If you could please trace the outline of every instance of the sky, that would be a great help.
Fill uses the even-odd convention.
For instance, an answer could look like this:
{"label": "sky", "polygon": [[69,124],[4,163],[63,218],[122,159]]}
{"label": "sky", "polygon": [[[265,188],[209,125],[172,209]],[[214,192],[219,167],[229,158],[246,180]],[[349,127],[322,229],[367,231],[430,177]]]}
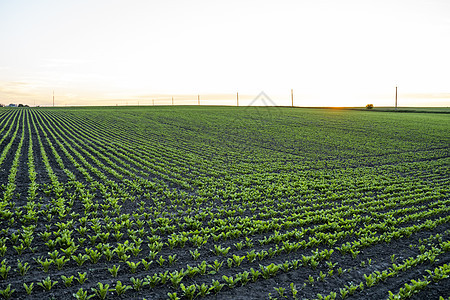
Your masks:
{"label": "sky", "polygon": [[0,0],[0,104],[19,103],[44,106],[51,105],[54,90],[56,105],[160,105],[173,104],[197,104],[199,94],[202,104],[236,105],[239,92],[239,105],[262,104],[255,99],[262,91],[270,99],[264,103],[279,105],[291,105],[291,88],[294,94],[294,106],[364,106],[370,102],[376,106],[393,106],[395,97],[395,86],[398,86],[398,106],[450,106],[450,1],[446,0],[308,0],[276,0],[272,1],[230,0],[226,1],[206,0],[183,1],[179,0],[152,1],[148,0],[75,0],[56,1],[46,0]]}

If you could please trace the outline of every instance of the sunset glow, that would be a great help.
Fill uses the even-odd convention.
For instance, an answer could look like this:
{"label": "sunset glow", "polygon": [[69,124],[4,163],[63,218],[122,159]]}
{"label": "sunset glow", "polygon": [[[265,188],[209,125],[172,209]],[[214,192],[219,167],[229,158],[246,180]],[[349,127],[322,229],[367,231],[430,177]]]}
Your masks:
{"label": "sunset glow", "polygon": [[236,91],[241,95],[241,105],[247,105],[263,90],[276,105],[290,105],[292,88],[296,106],[365,106],[368,102],[378,106],[393,106],[395,86],[399,86],[399,106],[450,106],[450,83],[448,73],[450,69],[450,2],[445,0],[383,1],[198,1],[48,1],[0,1],[0,104],[21,103],[31,105],[51,105],[54,90],[57,105],[170,105],[174,96],[174,104],[197,104],[199,94],[202,104],[236,105]]}

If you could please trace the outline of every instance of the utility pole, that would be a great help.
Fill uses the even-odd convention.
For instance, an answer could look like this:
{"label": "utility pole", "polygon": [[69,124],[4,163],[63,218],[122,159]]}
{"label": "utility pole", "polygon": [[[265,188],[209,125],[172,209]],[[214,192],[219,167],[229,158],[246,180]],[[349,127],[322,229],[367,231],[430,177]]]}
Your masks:
{"label": "utility pole", "polygon": [[53,108],[55,105],[55,100],[54,93],[54,89],[53,91]]}
{"label": "utility pole", "polygon": [[152,99],[152,103],[153,107],[155,104],[154,103],[154,99]]}
{"label": "utility pole", "polygon": [[239,106],[239,96],[237,91],[237,106]]}
{"label": "utility pole", "polygon": [[397,110],[397,87],[396,85],[395,99],[395,110]]}
{"label": "utility pole", "polygon": [[172,95],[172,105],[174,105],[174,99]]}
{"label": "utility pole", "polygon": [[293,93],[293,89],[291,89],[291,106],[294,107],[294,102]]}
{"label": "utility pole", "polygon": [[200,95],[198,93],[198,105],[200,105]]}

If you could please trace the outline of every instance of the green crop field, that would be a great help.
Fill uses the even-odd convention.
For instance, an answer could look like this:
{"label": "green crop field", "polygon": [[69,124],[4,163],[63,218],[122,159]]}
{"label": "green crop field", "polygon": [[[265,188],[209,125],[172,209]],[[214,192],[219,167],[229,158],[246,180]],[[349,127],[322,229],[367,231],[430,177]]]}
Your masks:
{"label": "green crop field", "polygon": [[450,198],[450,115],[445,113],[406,112],[265,107],[154,107],[10,108],[0,108],[0,297],[7,299],[392,299],[448,299],[450,295]]}

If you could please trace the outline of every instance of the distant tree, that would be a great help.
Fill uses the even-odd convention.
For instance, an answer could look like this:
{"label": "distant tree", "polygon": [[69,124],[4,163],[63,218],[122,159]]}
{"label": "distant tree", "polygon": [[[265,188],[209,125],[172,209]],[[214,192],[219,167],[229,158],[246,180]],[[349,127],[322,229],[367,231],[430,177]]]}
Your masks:
{"label": "distant tree", "polygon": [[373,108],[373,104],[367,104],[366,107],[366,109],[372,109]]}
{"label": "distant tree", "polygon": [[19,104],[18,107],[23,107],[23,104]]}

